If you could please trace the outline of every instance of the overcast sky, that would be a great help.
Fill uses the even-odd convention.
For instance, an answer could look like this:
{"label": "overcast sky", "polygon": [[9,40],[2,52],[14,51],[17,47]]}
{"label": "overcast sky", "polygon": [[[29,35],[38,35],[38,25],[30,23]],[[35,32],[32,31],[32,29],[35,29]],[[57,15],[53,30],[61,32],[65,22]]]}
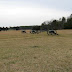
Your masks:
{"label": "overcast sky", "polygon": [[72,5],[71,7],[72,0],[0,0],[0,27],[6,26],[4,27],[9,26],[7,27],[12,26],[21,26],[36,25],[41,25],[41,23],[48,20],[49,21],[53,19],[58,19],[64,16],[64,17],[68,17],[72,12]]}

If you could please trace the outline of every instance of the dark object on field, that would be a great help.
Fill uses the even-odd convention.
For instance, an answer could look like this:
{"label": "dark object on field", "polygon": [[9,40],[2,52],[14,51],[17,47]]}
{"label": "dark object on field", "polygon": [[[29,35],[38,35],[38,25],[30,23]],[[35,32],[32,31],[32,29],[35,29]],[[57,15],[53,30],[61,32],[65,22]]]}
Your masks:
{"label": "dark object on field", "polygon": [[31,34],[34,34],[39,33],[35,30],[30,31]]}
{"label": "dark object on field", "polygon": [[47,32],[48,36],[49,34],[54,35],[58,35],[56,30],[48,30]]}
{"label": "dark object on field", "polygon": [[2,31],[1,28],[0,31]]}
{"label": "dark object on field", "polygon": [[26,33],[27,32],[23,30],[22,33]]}

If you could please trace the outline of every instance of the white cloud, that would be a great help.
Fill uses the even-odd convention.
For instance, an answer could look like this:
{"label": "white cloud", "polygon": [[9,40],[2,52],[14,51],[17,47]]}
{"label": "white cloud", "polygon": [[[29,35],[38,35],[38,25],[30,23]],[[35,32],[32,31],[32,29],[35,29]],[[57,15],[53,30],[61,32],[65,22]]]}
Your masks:
{"label": "white cloud", "polygon": [[16,7],[12,6],[14,7],[10,6],[0,6],[0,26],[15,26],[28,25],[40,25],[43,21],[52,19],[56,19],[62,17],[63,16],[67,17],[70,13],[71,12],[58,10],[54,9],[44,8],[41,7],[39,8],[35,6],[36,7],[32,6],[29,6],[31,7],[27,6],[20,7],[14,6]]}

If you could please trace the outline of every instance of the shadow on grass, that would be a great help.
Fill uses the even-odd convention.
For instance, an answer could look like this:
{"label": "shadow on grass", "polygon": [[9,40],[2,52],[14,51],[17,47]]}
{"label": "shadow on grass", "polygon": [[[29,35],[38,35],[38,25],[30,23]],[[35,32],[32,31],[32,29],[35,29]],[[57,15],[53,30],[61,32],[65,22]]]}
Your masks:
{"label": "shadow on grass", "polygon": [[39,48],[41,46],[34,45],[36,46],[31,46],[31,48]]}

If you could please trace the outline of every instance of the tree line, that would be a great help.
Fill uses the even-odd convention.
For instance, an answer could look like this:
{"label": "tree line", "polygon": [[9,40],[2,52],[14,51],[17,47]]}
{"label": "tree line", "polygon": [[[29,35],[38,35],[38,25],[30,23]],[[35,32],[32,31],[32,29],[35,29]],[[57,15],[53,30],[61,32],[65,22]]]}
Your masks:
{"label": "tree line", "polygon": [[52,29],[56,30],[63,29],[72,29],[72,14],[67,18],[63,17],[58,20],[46,21],[41,24],[41,29],[43,30]]}
{"label": "tree line", "polygon": [[46,21],[45,21],[39,26],[23,26],[9,27],[0,27],[0,31],[14,30],[29,30],[27,29],[32,30],[38,30],[36,31],[41,30],[47,30],[45,31],[50,30],[54,30],[67,29],[72,29],[72,14],[68,17],[67,18],[63,17],[58,20],[54,19],[56,20]]}
{"label": "tree line", "polygon": [[29,30],[33,28],[35,26],[17,26],[13,27],[0,27],[0,31],[4,31],[11,30],[28,30],[29,28]]}

